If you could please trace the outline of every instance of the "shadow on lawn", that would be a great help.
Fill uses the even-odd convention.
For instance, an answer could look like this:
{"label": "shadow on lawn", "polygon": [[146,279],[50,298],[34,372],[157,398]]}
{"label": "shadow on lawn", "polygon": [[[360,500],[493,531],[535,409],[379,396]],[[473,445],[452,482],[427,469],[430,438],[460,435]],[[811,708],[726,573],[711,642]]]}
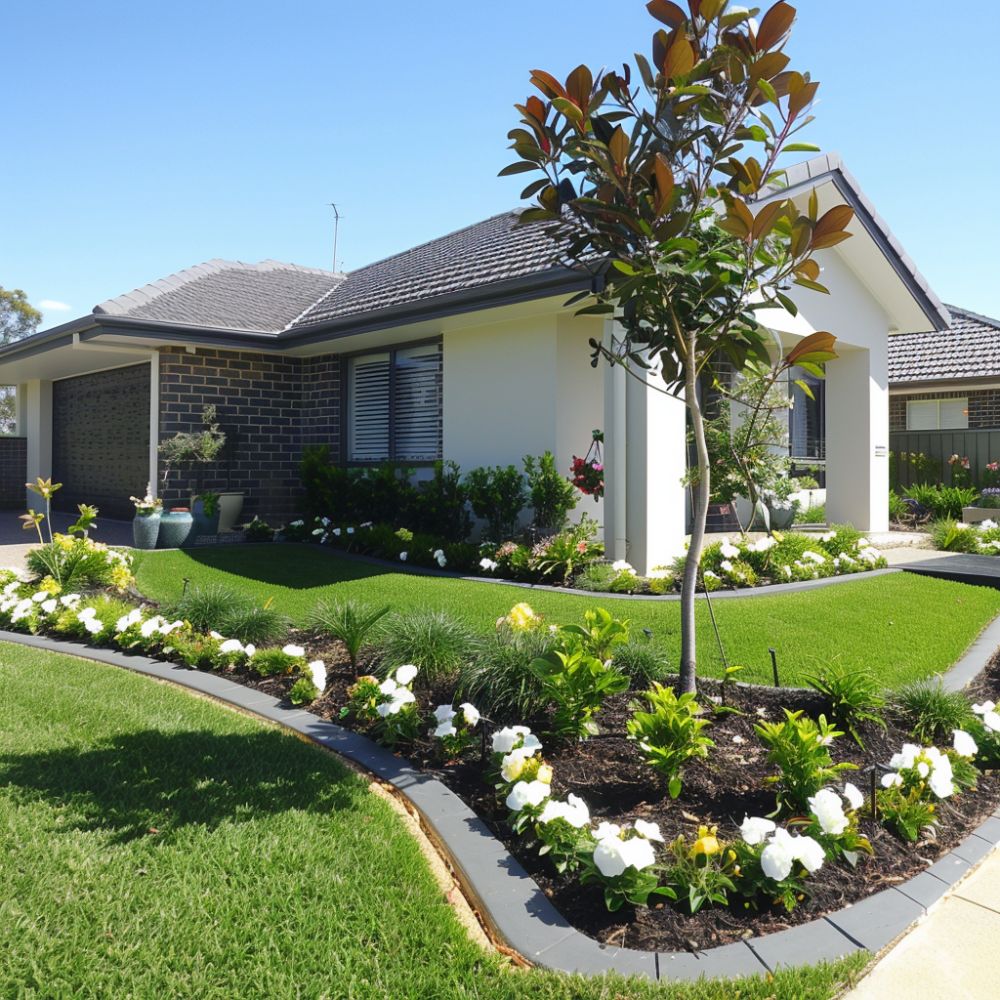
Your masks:
{"label": "shadow on lawn", "polygon": [[0,786],[12,787],[15,797],[28,801],[45,801],[64,813],[57,830],[112,831],[115,842],[124,842],[155,833],[158,839],[169,840],[185,826],[215,827],[225,822],[242,822],[291,810],[318,813],[361,807],[365,789],[332,761],[278,732],[224,735],[201,730],[172,733],[149,730],[119,735],[86,751],[68,748],[36,753],[0,756]]}

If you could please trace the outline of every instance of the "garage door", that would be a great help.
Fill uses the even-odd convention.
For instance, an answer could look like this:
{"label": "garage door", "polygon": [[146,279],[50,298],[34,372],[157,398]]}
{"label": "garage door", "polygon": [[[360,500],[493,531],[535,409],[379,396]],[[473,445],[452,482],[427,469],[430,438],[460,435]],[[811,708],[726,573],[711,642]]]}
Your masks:
{"label": "garage door", "polygon": [[53,480],[64,485],[54,498],[58,509],[75,510],[78,503],[94,504],[107,517],[131,518],[133,509],[128,497],[143,494],[149,477],[150,366],[142,364],[53,382]]}

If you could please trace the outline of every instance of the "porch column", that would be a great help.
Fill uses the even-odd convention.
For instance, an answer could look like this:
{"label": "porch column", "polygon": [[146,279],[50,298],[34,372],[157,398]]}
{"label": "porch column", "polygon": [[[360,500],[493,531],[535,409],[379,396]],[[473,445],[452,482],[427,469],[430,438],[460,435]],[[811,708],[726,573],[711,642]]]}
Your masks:
{"label": "porch column", "polygon": [[[27,439],[27,459],[26,463],[27,481],[33,482],[38,478],[49,478],[52,474],[51,462],[52,458],[52,382],[47,380],[29,380],[24,387],[24,433]],[[33,493],[26,491],[26,504],[33,507],[38,500]],[[19,433],[21,429],[21,418],[19,414]],[[19,389],[19,402],[22,395]]]}
{"label": "porch column", "polygon": [[826,392],[827,518],[830,523],[850,523],[861,530],[883,532],[888,530],[888,498],[889,478],[888,455],[889,425],[888,408],[887,339],[883,336],[869,349],[851,348],[838,344],[838,358],[826,365]]}
{"label": "porch column", "polygon": [[15,420],[14,435],[20,437],[26,437],[27,433],[27,385],[23,383],[15,386]]}
{"label": "porch column", "polygon": [[641,576],[656,566],[664,565],[682,552],[686,534],[687,491],[682,482],[686,469],[687,446],[686,423],[686,407],[683,401],[664,393],[664,382],[656,372],[646,371],[627,376],[626,392],[627,406],[627,559]]}
{"label": "porch column", "polygon": [[[604,457],[605,484],[604,509],[604,540],[606,557],[613,561],[627,558],[628,539],[627,530],[627,412],[626,381],[628,377],[623,368],[602,362],[604,369],[604,434],[605,438]],[[617,324],[609,319],[605,324],[604,342],[606,347],[610,347],[614,338]]]}

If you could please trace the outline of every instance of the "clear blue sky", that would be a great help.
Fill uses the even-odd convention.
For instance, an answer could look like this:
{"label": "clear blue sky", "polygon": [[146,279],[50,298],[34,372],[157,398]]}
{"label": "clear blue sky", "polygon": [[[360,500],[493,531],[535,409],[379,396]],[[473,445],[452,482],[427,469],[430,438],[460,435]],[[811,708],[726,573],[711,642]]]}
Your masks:
{"label": "clear blue sky", "polygon": [[[579,62],[610,66],[646,49],[653,24],[640,0],[507,0],[498,4],[456,0],[395,0],[387,3],[146,0],[135,2],[15,0],[5,6],[0,81],[5,123],[0,168],[0,286],[24,288],[34,302],[64,303],[69,309],[46,308],[46,326],[74,318],[106,298],[210,257],[284,260],[329,267],[332,247],[330,200],[343,212],[338,257],[349,270],[515,205],[523,178],[496,179],[497,170],[509,161],[506,132],[517,123],[511,104],[527,95],[528,70],[540,66],[562,76]],[[974,15],[928,0],[799,0],[799,22],[789,50],[795,64],[823,82],[816,121],[806,138],[840,154],[943,300],[1000,317],[997,244],[1000,222],[999,4],[974,4]]]}

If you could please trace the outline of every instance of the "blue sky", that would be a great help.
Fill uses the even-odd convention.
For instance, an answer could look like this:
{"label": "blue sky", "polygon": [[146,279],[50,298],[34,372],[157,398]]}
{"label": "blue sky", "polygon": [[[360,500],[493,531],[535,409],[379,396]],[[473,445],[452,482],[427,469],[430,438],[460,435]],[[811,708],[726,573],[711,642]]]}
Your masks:
{"label": "blue sky", "polygon": [[[526,97],[528,70],[538,66],[563,76],[578,63],[615,66],[637,49],[646,52],[653,24],[640,0],[506,0],[501,5],[452,0],[380,3],[147,0],[139,3],[14,0],[6,5],[0,79],[5,115],[5,149],[0,161],[0,286],[24,288],[52,325],[87,312],[101,300],[210,257],[284,260],[329,267],[332,248],[332,200],[343,212],[338,263],[349,270],[515,205],[524,178],[496,179],[508,159],[506,132],[517,123],[511,104]],[[799,0],[799,23],[789,49],[794,64],[823,81],[816,122],[803,137],[840,154],[943,300],[1000,317],[1000,283],[996,276],[1000,204],[1000,115],[997,98],[1000,5],[977,4],[974,19],[930,0]]]}

